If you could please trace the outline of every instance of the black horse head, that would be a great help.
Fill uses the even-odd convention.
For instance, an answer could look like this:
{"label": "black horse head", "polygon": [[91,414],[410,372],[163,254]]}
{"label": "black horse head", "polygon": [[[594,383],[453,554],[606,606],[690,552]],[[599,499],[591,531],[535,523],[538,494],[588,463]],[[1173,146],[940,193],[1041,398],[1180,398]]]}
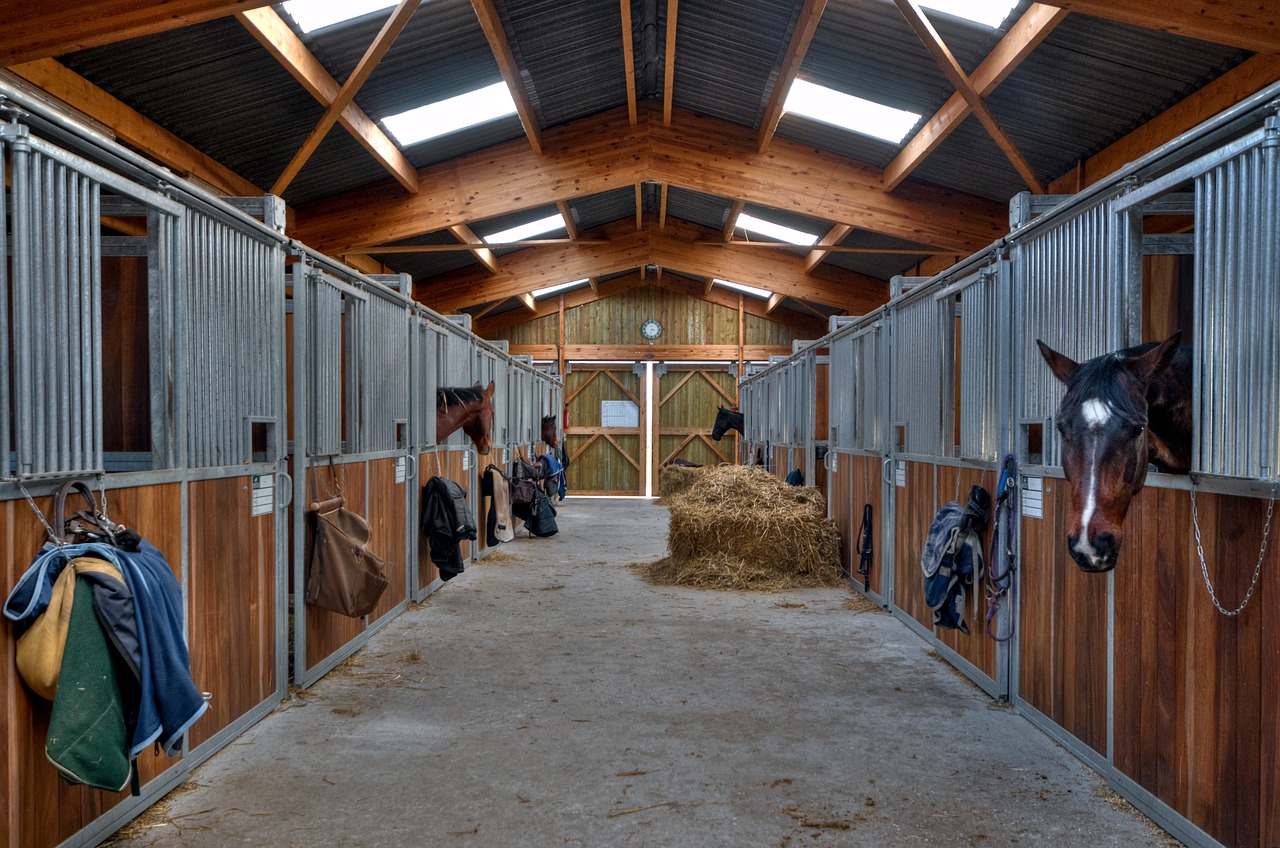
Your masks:
{"label": "black horse head", "polygon": [[729,429],[734,429],[745,435],[744,426],[744,413],[719,406],[717,416],[711,434],[712,438],[719,441]]}

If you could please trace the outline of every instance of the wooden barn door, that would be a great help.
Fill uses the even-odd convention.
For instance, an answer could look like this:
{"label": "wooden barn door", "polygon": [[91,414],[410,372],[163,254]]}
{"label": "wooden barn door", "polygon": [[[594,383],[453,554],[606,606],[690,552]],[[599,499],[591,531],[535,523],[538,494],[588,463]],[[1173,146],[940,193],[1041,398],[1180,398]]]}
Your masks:
{"label": "wooden barn door", "polygon": [[653,461],[655,486],[657,478],[657,467],[679,459],[703,465],[714,465],[722,462],[734,463],[738,432],[731,430],[718,442],[710,438],[719,406],[731,407],[736,404],[736,380],[723,365],[710,366],[669,366],[657,380],[655,404],[656,414]]}
{"label": "wooden barn door", "polygon": [[646,478],[645,435],[647,401],[642,367],[638,375],[630,364],[614,364],[572,363],[565,378],[564,394],[567,413],[565,438],[570,460],[566,481],[568,494],[591,495],[644,495]]}

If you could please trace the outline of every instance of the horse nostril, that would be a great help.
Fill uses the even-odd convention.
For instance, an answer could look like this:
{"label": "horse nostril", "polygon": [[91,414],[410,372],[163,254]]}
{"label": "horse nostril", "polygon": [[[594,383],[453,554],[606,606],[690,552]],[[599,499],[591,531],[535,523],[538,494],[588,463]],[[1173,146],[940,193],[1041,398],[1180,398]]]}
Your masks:
{"label": "horse nostril", "polygon": [[1119,548],[1119,544],[1113,533],[1101,533],[1094,539],[1093,546],[1099,556],[1103,559],[1113,559],[1117,556]]}

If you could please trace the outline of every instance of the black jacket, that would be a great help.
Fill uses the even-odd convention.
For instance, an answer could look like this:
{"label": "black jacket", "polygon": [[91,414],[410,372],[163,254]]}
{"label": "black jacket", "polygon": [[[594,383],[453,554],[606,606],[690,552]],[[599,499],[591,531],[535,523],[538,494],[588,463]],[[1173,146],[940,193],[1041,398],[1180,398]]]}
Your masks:
{"label": "black jacket", "polygon": [[478,537],[476,523],[468,505],[466,492],[459,484],[446,478],[436,476],[428,479],[422,492],[421,531],[428,541],[431,561],[440,569],[442,579],[448,581],[465,569],[459,547],[460,541],[464,539],[474,540]]}

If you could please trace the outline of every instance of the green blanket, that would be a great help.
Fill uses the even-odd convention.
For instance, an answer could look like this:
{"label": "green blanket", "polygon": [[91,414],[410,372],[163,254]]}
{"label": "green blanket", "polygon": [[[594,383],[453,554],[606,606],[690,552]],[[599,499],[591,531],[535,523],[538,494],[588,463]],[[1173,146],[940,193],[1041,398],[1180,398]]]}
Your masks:
{"label": "green blanket", "polygon": [[115,657],[95,613],[90,582],[77,577],[66,643],[46,741],[46,756],[68,781],[111,791],[121,791],[128,785],[131,772],[125,716],[119,689]]}

